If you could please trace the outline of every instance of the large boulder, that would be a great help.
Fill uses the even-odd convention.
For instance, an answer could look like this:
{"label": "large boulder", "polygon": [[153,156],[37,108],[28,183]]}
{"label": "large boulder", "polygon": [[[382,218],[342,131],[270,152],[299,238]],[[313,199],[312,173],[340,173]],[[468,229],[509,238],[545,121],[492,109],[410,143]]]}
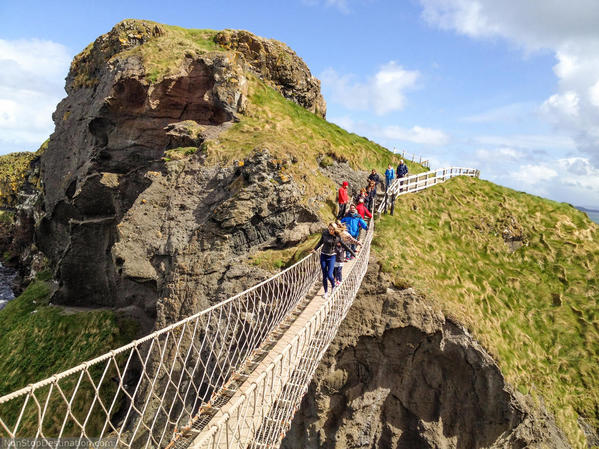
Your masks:
{"label": "large boulder", "polygon": [[[160,45],[179,45],[181,31],[150,22],[126,20],[98,39],[74,59],[66,83],[67,97],[58,106],[53,116],[56,128],[41,159],[42,184],[44,188],[43,217],[38,225],[37,240],[55,267],[58,286],[53,302],[87,306],[136,307],[161,326],[247,287],[267,274],[244,260],[251,249],[287,245],[287,235],[296,227],[304,238],[318,221],[318,215],[306,206],[293,179],[280,176],[280,161],[273,162],[267,149],[259,149],[243,161],[225,166],[208,162],[203,143],[230,127],[245,110],[248,93],[248,76],[255,76],[255,70],[235,51],[224,49],[212,41],[210,50],[193,49],[182,51],[178,60],[170,60],[168,70],[158,76],[156,70],[162,58],[172,58],[170,53],[162,55]],[[306,91],[305,85],[298,85],[295,94],[291,78],[286,83],[286,93],[301,99]]]}

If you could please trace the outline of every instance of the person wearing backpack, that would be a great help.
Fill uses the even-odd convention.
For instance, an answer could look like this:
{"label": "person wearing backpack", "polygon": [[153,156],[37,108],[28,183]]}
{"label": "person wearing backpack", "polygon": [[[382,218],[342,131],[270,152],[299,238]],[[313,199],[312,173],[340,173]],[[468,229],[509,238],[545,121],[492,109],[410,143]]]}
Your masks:
{"label": "person wearing backpack", "polygon": [[331,289],[331,295],[336,285],[334,274],[335,263],[337,258],[336,253],[338,242],[349,254],[356,255],[353,249],[345,243],[339,234],[341,232],[337,227],[335,223],[329,223],[328,227],[322,233],[320,240],[312,252],[315,252],[318,248],[322,247],[320,257],[320,261],[323,278],[324,297],[329,298],[328,284],[330,281]]}

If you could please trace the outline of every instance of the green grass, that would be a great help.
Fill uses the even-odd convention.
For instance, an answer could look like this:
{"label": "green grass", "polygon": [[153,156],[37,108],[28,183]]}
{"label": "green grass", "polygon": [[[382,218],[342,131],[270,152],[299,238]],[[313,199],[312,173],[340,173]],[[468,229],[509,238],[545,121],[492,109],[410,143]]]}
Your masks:
{"label": "green grass", "polygon": [[[267,148],[274,158],[284,161],[293,161],[285,167],[286,174],[293,176],[296,181],[310,190],[314,195],[324,195],[334,200],[337,186],[318,170],[319,165],[325,167],[336,161],[347,161],[352,168],[364,170],[376,169],[382,175],[390,163],[395,167],[399,163],[400,157],[381,146],[365,138],[349,132],[308,111],[295,103],[286,99],[278,92],[257,79],[251,78],[249,82],[250,90],[247,112],[240,116],[240,121],[223,133],[215,140],[207,141],[207,153],[209,161],[213,163],[224,163],[245,158],[257,148]],[[428,170],[418,164],[407,162],[411,174],[419,173]]]}
{"label": "green grass", "polygon": [[186,29],[176,26],[160,25],[165,31],[164,35],[150,40],[142,45],[125,52],[120,53],[119,56],[128,56],[132,54],[139,54],[146,69],[146,77],[152,83],[156,83],[169,76],[177,73],[185,57],[195,57],[211,51],[225,51],[213,41],[217,31],[205,29]]}
{"label": "green grass", "polygon": [[[510,383],[520,390],[538,399],[542,396],[575,447],[583,448],[583,435],[576,421],[580,414],[595,428],[599,428],[599,253],[599,227],[571,206],[524,194],[483,181],[470,178],[458,178],[420,193],[401,197],[397,201],[394,217],[386,216],[377,225],[374,246],[384,271],[391,273],[399,285],[412,285],[431,299],[448,315],[467,326],[473,334],[493,354]],[[521,237],[523,247],[510,247],[504,239],[503,234]]]}
{"label": "green grass", "polygon": [[254,253],[250,258],[250,261],[253,265],[258,266],[269,271],[275,271],[289,267],[308,255],[317,243],[320,238],[320,234],[313,234],[299,244],[299,245],[293,247],[282,249],[271,249]]}
{"label": "green grass", "polygon": [[[0,156],[0,206],[5,207],[14,207],[16,204],[18,192],[26,181],[30,174],[30,170],[32,161],[46,150],[49,142],[49,138],[41,144],[36,152],[21,152],[11,153]],[[39,177],[30,180],[36,187],[40,188],[39,181]]]}
{"label": "green grass", "polygon": [[[31,283],[19,297],[9,302],[0,314],[0,396],[9,393],[60,372],[131,341],[137,332],[137,324],[130,320],[118,319],[111,311],[100,311],[64,314],[60,308],[48,305],[50,290],[46,275]],[[55,390],[48,405],[52,411],[44,423],[44,429],[50,432],[56,431],[62,423],[59,419],[65,416],[61,399]],[[74,413],[80,418],[95,393],[85,378],[74,402]],[[0,417],[8,423],[14,423],[24,400],[12,400],[0,407]],[[21,434],[34,434],[37,424],[35,407],[32,401],[27,408],[24,416]],[[97,431],[103,422],[102,414],[98,408],[92,416],[89,429],[93,432]],[[78,376],[71,376],[60,383],[67,393],[74,388]],[[115,394],[114,382],[107,382],[101,390],[101,395]],[[90,370],[93,378],[97,380],[102,373],[98,367]],[[67,434],[75,427],[70,421],[66,426]],[[44,387],[40,392],[39,399],[49,390]],[[4,432],[0,430],[0,438]]]}
{"label": "green grass", "polygon": [[195,154],[200,149],[197,147],[178,147],[165,151],[164,155],[163,160],[167,161],[184,159],[188,156]]}
{"label": "green grass", "polygon": [[25,182],[29,172],[30,164],[37,155],[35,152],[19,152],[0,156],[0,203],[4,206],[12,207],[16,204],[17,198],[17,193]]}

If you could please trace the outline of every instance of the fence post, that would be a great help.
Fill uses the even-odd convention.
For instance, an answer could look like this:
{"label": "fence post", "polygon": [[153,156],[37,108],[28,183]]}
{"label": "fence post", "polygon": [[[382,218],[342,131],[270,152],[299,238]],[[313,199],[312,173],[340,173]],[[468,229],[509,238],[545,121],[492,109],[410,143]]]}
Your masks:
{"label": "fence post", "polygon": [[394,210],[396,195],[394,192],[391,196],[391,200],[390,215],[393,216],[394,214]]}
{"label": "fence post", "polygon": [[387,213],[388,201],[388,194],[386,190],[385,195],[383,200],[384,206],[384,208],[383,213],[385,214]]}

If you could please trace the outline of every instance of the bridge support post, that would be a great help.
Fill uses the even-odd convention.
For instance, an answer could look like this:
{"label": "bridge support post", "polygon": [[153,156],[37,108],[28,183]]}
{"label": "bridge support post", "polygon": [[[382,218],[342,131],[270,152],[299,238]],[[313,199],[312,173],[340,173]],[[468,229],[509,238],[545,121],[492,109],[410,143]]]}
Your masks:
{"label": "bridge support post", "polygon": [[396,194],[392,194],[391,199],[390,215],[393,216],[394,214],[394,210]]}

